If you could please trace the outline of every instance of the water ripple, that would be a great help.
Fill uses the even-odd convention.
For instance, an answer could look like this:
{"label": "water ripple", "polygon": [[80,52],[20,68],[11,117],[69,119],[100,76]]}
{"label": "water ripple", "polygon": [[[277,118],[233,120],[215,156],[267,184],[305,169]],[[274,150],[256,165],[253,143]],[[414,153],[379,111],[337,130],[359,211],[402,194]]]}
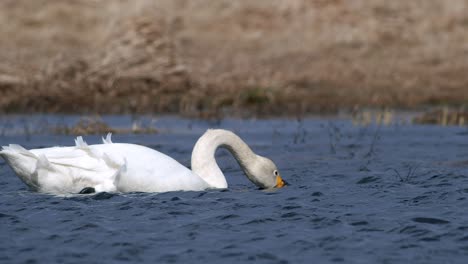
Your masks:
{"label": "water ripple", "polygon": [[[468,252],[468,211],[463,209],[468,207],[468,167],[463,165],[453,166],[451,162],[467,158],[465,138],[452,136],[465,128],[438,128],[413,126],[381,127],[376,137],[376,127],[356,127],[343,121],[317,120],[305,119],[301,129],[307,129],[307,136],[304,141],[291,144],[298,122],[283,120],[256,121],[224,120],[225,128],[235,129],[257,151],[275,160],[290,186],[274,191],[257,189],[242,174],[235,160],[225,153],[218,161],[220,166],[226,170],[229,189],[198,192],[178,192],[159,194],[136,193],[118,194],[104,193],[63,197],[41,194],[29,191],[4,163],[0,163],[0,263],[220,263],[407,263],[465,263]],[[138,142],[161,149],[178,160],[189,163],[192,144],[206,127],[197,122],[198,130],[187,130],[187,120],[166,121],[178,128],[170,131],[183,131],[149,136],[117,135],[116,141]],[[28,140],[18,136],[0,137],[0,144],[17,143],[30,147],[55,145],[71,141],[69,136],[39,135]],[[341,137],[329,135],[327,125],[333,121]],[[275,136],[275,142],[270,142],[272,127],[279,131]],[[378,138],[371,154],[367,155],[374,138]],[[89,137],[89,143],[98,142],[99,137]],[[334,144],[334,153],[330,147],[330,141]]]}

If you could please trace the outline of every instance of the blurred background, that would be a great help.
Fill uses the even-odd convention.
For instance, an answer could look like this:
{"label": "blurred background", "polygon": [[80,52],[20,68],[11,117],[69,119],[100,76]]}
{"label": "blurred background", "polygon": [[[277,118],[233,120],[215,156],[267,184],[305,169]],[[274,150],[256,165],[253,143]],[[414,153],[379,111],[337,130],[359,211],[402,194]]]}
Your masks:
{"label": "blurred background", "polygon": [[207,118],[225,116],[274,116],[314,114],[332,114],[342,111],[352,112],[364,108],[412,110],[441,105],[462,109],[468,102],[468,0],[413,0],[375,1],[357,0],[259,0],[255,1],[205,0],[128,0],[108,1],[88,0],[72,1],[50,0],[2,0],[0,6],[0,112],[7,113],[33,112],[95,114],[175,113],[183,116]]}

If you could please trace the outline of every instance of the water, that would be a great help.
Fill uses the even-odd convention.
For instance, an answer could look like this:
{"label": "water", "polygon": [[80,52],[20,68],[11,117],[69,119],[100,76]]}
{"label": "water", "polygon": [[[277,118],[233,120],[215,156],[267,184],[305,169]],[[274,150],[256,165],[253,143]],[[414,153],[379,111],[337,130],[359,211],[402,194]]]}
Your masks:
{"label": "water", "polygon": [[[218,151],[218,161],[228,178],[230,189],[199,192],[146,193],[79,195],[72,197],[58,197],[29,191],[4,162],[0,160],[0,263],[122,263],[129,262],[152,263],[232,263],[246,262],[267,263],[465,263],[468,256],[468,129],[460,127],[442,127],[393,124],[389,126],[353,126],[349,121],[334,119],[280,120],[200,122],[168,117],[153,122],[162,132],[154,135],[114,135],[113,142],[131,142],[155,148],[175,158],[185,165],[189,165],[192,146],[207,127],[220,127],[233,130],[246,140],[255,151],[273,159],[290,186],[276,191],[259,190],[244,178],[234,159],[225,151]],[[8,124],[0,137],[0,144],[18,143],[28,148],[72,144],[73,137],[46,133],[31,135],[18,128],[31,124],[60,119],[68,122],[75,117],[11,117],[0,121]],[[107,121],[116,126],[130,123],[130,117],[107,117]],[[87,136],[88,143],[98,143],[99,136]]]}

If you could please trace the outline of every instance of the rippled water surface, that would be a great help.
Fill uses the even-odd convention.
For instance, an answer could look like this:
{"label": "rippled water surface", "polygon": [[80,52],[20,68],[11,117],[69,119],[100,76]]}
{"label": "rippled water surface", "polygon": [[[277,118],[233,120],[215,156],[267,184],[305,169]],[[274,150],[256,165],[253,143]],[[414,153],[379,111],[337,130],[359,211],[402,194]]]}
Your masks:
{"label": "rippled water surface", "polygon": [[[468,129],[460,127],[441,127],[404,125],[378,126],[355,126],[344,120],[307,119],[302,121],[282,120],[201,122],[167,117],[152,122],[161,132],[153,135],[114,135],[113,142],[129,142],[149,146],[173,157],[188,167],[193,144],[208,127],[219,127],[233,130],[248,142],[255,151],[274,160],[290,186],[276,191],[259,190],[245,178],[234,160],[227,151],[221,150],[217,153],[218,163],[228,177],[229,189],[200,192],[144,193],[79,195],[71,197],[58,197],[29,191],[4,162],[0,160],[0,263],[124,263],[237,263],[241,262],[276,263],[468,263]],[[44,122],[54,122],[58,117],[10,117],[1,119],[0,145],[18,143],[28,148],[73,144],[73,136],[50,134],[46,132],[30,135],[30,131]],[[115,126],[123,126],[129,122],[130,117],[107,117],[105,121]],[[99,143],[99,136],[86,136],[88,143]],[[75,117],[60,117],[64,123]]]}

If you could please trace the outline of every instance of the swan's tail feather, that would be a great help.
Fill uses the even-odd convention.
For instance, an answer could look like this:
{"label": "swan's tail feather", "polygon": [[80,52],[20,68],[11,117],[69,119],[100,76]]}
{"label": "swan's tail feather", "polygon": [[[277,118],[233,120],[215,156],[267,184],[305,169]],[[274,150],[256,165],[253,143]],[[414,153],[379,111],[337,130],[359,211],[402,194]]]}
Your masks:
{"label": "swan's tail feather", "polygon": [[10,146],[3,146],[0,152],[0,156],[2,156],[22,181],[32,188],[36,188],[38,186],[33,182],[34,175],[33,175],[36,170],[36,164],[39,163],[39,157],[35,155],[35,154],[19,145],[13,144],[8,145]]}
{"label": "swan's tail feather", "polygon": [[103,144],[111,144],[113,143],[111,139],[112,133],[108,133],[106,136],[106,138],[102,138]]}
{"label": "swan's tail feather", "polygon": [[19,145],[15,144],[11,144],[8,146],[2,146],[2,151],[1,149],[0,154],[4,154],[6,155],[9,153],[14,153],[19,154],[30,157],[35,158],[37,158],[37,156],[23,147]]}

